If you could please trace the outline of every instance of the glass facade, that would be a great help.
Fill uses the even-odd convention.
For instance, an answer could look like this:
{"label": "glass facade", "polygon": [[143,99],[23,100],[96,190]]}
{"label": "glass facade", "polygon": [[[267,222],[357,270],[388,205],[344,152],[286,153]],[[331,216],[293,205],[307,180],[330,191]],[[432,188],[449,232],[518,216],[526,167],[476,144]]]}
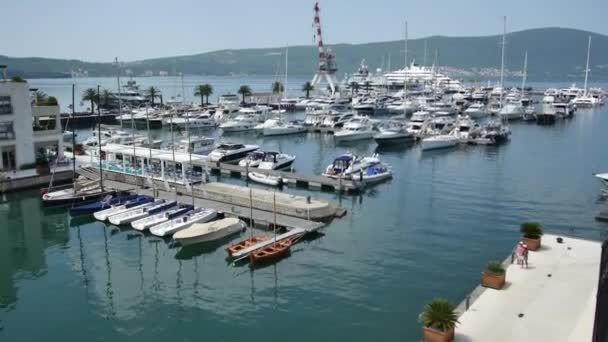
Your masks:
{"label": "glass facade", "polygon": [[11,122],[0,122],[0,140],[11,140],[15,139],[15,136],[13,128],[13,123]]}

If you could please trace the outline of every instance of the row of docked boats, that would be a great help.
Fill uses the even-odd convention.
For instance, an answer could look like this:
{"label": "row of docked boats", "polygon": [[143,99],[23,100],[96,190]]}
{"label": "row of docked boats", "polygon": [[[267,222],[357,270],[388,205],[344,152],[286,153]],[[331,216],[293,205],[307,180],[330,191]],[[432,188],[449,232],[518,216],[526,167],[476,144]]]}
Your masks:
{"label": "row of docked boats", "polygon": [[[106,222],[119,226],[128,226],[137,231],[144,232],[163,238],[169,238],[173,241],[183,246],[207,243],[224,239],[242,232],[246,229],[246,224],[237,217],[228,217],[213,209],[196,207],[186,204],[181,204],[176,201],[161,199],[155,199],[149,196],[129,193],[114,193],[105,196],[98,201],[81,204],[73,204],[69,211],[72,216],[91,215],[99,221]],[[250,237],[231,244],[225,249],[229,257],[242,250],[263,243],[247,255],[251,263],[255,264],[274,260],[288,252],[292,244],[298,241],[304,233],[297,231],[285,238],[277,238],[275,229],[275,236],[271,237],[264,235],[253,235],[253,230]]]}

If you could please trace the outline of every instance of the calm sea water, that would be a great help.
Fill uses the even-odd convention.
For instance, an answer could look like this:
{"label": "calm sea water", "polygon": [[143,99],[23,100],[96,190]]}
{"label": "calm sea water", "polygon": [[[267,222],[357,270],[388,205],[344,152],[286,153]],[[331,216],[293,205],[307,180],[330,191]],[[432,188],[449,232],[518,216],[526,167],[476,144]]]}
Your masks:
{"label": "calm sea water", "polygon": [[[599,240],[607,238],[608,226],[592,219],[601,204],[597,202],[600,184],[591,173],[608,170],[608,151],[605,147],[608,127],[608,107],[592,111],[579,111],[574,119],[545,127],[522,123],[512,123],[512,142],[498,147],[468,146],[449,151],[421,152],[418,146],[379,152],[394,168],[395,178],[357,196],[340,196],[333,193],[309,192],[347,209],[349,214],[326,227],[323,235],[295,246],[290,257],[263,269],[227,265],[222,244],[190,248],[170,248],[165,241],[136,235],[102,223],[71,219],[65,210],[41,208],[36,191],[5,195],[0,206],[0,341],[58,341],[82,339],[104,341],[234,341],[248,339],[256,341],[326,341],[344,339],[355,341],[418,341],[421,333],[417,317],[424,304],[438,295],[459,303],[478,282],[480,270],[488,260],[503,260],[518,237],[518,224],[525,220],[540,220],[548,232]],[[335,146],[330,135],[310,134],[299,137],[258,138],[252,135],[237,135],[230,138],[296,154],[296,170],[303,173],[320,173],[334,156],[347,150],[363,154],[377,152],[374,142]],[[296,194],[308,194],[307,190],[287,190]],[[246,184],[234,178],[226,181]]]}

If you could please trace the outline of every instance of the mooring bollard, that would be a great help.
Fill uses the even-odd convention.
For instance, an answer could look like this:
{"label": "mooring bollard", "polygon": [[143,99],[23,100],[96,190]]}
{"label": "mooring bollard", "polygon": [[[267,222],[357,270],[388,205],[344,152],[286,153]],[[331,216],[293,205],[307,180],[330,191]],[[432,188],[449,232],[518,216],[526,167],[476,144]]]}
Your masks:
{"label": "mooring bollard", "polygon": [[466,297],[465,307],[465,311],[467,311],[469,309],[470,305],[470,295]]}

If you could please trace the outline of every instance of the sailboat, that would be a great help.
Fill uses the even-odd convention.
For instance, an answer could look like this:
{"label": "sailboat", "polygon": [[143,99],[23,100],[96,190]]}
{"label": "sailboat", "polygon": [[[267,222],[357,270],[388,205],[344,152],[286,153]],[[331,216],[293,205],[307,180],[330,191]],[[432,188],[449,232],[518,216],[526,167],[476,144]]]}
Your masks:
{"label": "sailboat", "polygon": [[230,258],[233,254],[239,251],[254,245],[267,239],[266,235],[261,235],[253,236],[253,225],[254,227],[253,218],[253,208],[252,191],[251,187],[249,190],[250,210],[249,226],[250,234],[249,238],[240,241],[231,245],[225,249],[225,250]]}
{"label": "sailboat", "polygon": [[522,118],[525,112],[525,108],[522,106],[521,102],[517,99],[512,100],[504,104],[503,93],[504,95],[504,73],[505,55],[506,33],[506,17],[504,17],[503,34],[502,41],[501,64],[500,104],[500,108],[497,114],[498,114],[501,119],[505,121],[518,119]]}
{"label": "sailboat", "polygon": [[594,97],[589,95],[588,90],[588,83],[589,63],[590,57],[591,39],[590,35],[588,39],[588,44],[586,66],[585,71],[584,90],[583,95],[578,95],[573,99],[573,103],[575,104],[577,108],[586,108],[593,107],[599,104],[598,99]]}
{"label": "sailboat", "polygon": [[250,253],[249,257],[251,265],[253,265],[268,262],[284,256],[290,252],[290,247],[304,235],[302,234],[295,235],[279,241],[276,240],[277,235],[276,228],[277,230],[276,215],[276,191],[273,194],[273,204],[274,222],[273,226],[274,236],[274,242]]}

